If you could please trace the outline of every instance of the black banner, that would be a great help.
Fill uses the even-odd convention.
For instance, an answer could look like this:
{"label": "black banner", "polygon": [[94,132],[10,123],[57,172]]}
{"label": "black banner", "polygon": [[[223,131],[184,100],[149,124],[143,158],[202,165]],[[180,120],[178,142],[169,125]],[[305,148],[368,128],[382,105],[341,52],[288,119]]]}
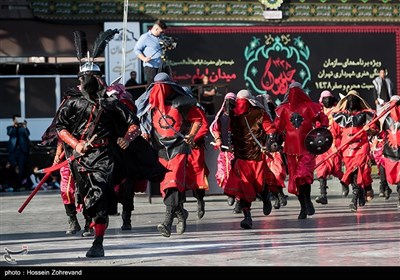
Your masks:
{"label": "black banner", "polygon": [[314,101],[318,100],[320,93],[324,90],[330,90],[334,95],[345,94],[352,89],[356,90],[372,105],[372,81],[378,74],[378,69],[383,66],[388,69],[388,76],[393,82],[399,93],[399,86],[400,26],[322,26],[306,27],[302,26],[290,27],[253,26],[251,27],[172,27],[167,29],[166,35],[176,38],[178,43],[176,48],[166,53],[175,81],[184,84],[197,84],[204,75],[208,75],[211,83],[228,85],[228,90],[237,93],[240,89],[247,88],[252,90],[255,95],[269,93],[278,104],[286,92],[289,84],[293,81],[299,81]]}

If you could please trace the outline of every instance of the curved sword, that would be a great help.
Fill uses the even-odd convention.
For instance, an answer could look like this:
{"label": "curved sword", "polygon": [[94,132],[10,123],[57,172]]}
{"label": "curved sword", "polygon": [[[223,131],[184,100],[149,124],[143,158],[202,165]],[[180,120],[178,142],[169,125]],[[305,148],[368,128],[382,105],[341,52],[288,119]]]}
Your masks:
{"label": "curved sword", "polygon": [[252,137],[258,146],[261,148],[262,152],[266,152],[267,150],[267,148],[261,144],[259,140],[256,137],[252,131],[250,126],[248,122],[246,116],[245,118],[246,124],[249,131]]}

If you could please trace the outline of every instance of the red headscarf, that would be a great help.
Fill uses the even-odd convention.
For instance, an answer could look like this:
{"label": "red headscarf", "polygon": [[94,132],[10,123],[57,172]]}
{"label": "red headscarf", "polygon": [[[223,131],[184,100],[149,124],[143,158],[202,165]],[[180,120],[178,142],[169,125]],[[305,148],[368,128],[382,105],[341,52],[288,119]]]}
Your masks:
{"label": "red headscarf", "polygon": [[249,110],[250,106],[251,106],[248,100],[244,98],[240,98],[236,99],[236,106],[234,110],[235,115],[241,115],[245,113]]}
{"label": "red headscarf", "polygon": [[155,83],[152,89],[151,90],[149,98],[149,103],[151,104],[151,108],[158,108],[164,115],[165,111],[164,106],[164,102],[168,95],[172,94],[172,89],[171,85],[164,83]]}
{"label": "red headscarf", "polygon": [[294,110],[303,106],[304,103],[312,102],[312,101],[308,95],[304,92],[302,88],[298,87],[292,87],[294,88],[290,88],[287,96],[287,100],[289,103],[291,108]]}

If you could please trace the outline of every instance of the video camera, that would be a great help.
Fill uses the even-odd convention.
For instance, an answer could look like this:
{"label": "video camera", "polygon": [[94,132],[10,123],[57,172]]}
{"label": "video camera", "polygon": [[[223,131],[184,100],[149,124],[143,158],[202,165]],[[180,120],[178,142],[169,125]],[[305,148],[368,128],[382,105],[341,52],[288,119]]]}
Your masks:
{"label": "video camera", "polygon": [[176,48],[177,44],[177,39],[172,37],[164,36],[163,35],[160,39],[159,44],[160,44],[163,51],[170,50],[172,50]]}
{"label": "video camera", "polygon": [[15,123],[19,126],[23,126],[25,124],[23,119],[19,117],[16,117],[15,119]]}

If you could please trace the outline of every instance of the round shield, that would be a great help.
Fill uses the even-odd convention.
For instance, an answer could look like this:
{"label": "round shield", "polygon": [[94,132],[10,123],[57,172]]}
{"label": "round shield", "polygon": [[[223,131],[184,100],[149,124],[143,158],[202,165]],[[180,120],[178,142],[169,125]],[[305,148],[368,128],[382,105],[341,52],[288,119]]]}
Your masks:
{"label": "round shield", "polygon": [[307,135],[305,139],[305,146],[307,150],[313,154],[318,155],[328,151],[331,146],[333,142],[333,137],[331,132],[326,128],[320,127],[321,128],[316,128],[310,131]]}

